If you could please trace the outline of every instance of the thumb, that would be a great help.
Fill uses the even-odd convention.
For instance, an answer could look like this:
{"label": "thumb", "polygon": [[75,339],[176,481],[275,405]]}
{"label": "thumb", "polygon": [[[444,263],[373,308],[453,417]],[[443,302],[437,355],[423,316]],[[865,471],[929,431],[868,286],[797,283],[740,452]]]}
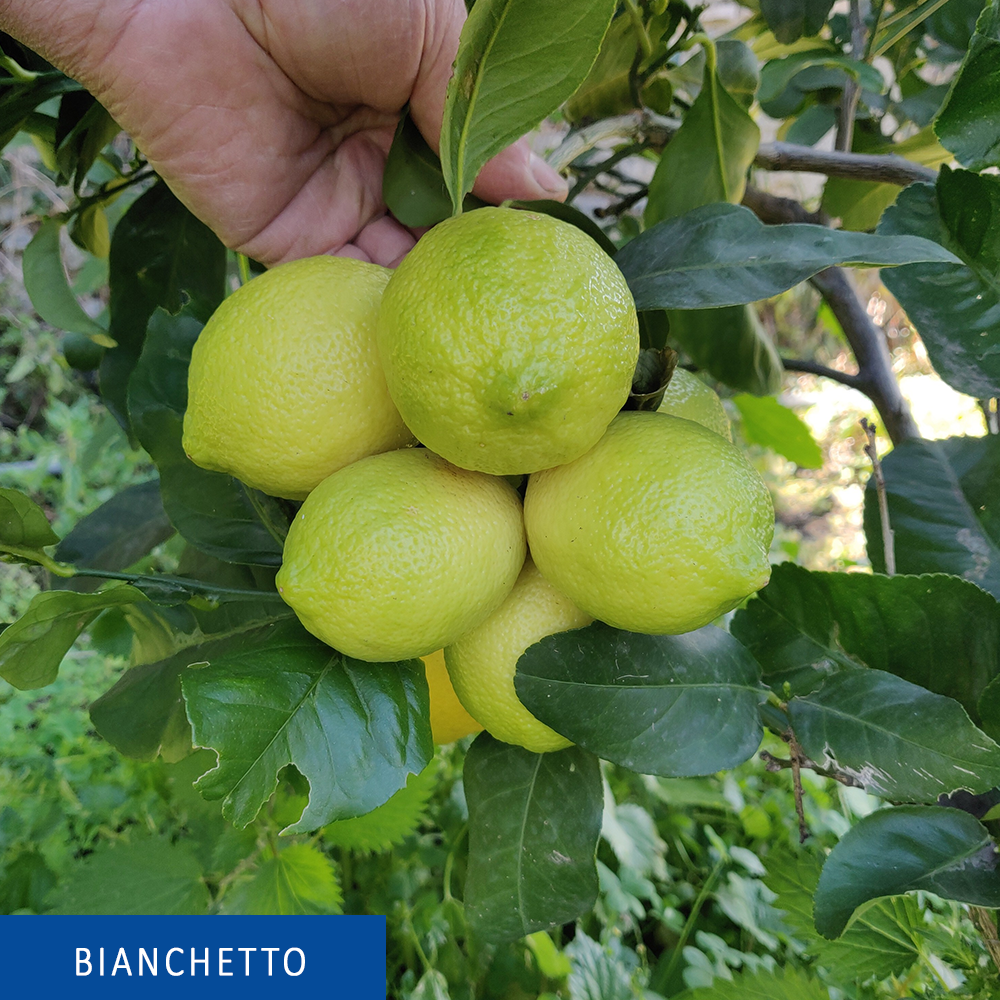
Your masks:
{"label": "thumb", "polygon": [[[436,0],[429,18],[420,65],[411,96],[410,112],[416,125],[428,143],[435,151],[439,151],[445,96],[466,15],[464,0]],[[538,155],[531,151],[526,138],[522,138],[493,157],[482,169],[473,188],[475,194],[487,201],[496,203],[509,199],[564,199],[568,190],[567,182]]]}

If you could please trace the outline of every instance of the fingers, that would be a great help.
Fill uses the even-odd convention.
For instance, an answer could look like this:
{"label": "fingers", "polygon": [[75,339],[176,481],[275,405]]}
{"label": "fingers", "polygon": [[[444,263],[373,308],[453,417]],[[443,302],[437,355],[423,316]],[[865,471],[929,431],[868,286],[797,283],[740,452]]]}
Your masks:
{"label": "fingers", "polygon": [[473,189],[474,193],[486,201],[497,203],[507,199],[522,199],[526,200],[551,199],[562,201],[566,197],[568,190],[567,182],[539,156],[531,151],[526,138],[522,138],[489,161],[480,173]]}

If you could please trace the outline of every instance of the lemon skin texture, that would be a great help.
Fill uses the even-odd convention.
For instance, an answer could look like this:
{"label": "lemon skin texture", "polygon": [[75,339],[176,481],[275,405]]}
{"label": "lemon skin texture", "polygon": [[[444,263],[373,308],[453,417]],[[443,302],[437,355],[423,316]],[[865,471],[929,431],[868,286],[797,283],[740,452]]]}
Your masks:
{"label": "lemon skin texture", "polygon": [[769,572],[768,551],[774,528],[773,508],[767,489],[742,452],[718,434],[690,420],[656,412],[628,412],[617,417],[597,446],[576,462],[531,476],[525,498],[525,520],[532,557],[543,575],[587,613],[617,628],[649,634],[678,634],[706,625],[767,583]]}
{"label": "lemon skin texture", "polygon": [[638,355],[638,327],[633,298],[619,269],[597,244],[575,227],[547,216],[512,209],[483,208],[443,222],[422,237],[395,271],[385,292],[378,320],[378,342],[390,393],[407,425],[422,443],[461,467],[502,475],[526,473],[570,461],[594,445],[627,398]]}
{"label": "lemon skin texture", "polygon": [[367,455],[398,448],[413,440],[388,394],[374,338],[377,311],[390,270],[348,258],[321,256],[283,264],[251,280],[223,302],[200,334],[193,349],[188,380],[188,407],[184,418],[183,447],[189,458],[201,467],[233,475],[246,484],[272,495],[301,500],[329,474]]}
{"label": "lemon skin texture", "polygon": [[526,554],[520,498],[505,480],[459,469],[424,449],[404,449],[365,458],[331,475],[310,494],[291,524],[276,582],[278,591],[311,633],[348,656],[368,661],[396,661],[422,656],[443,647],[479,623],[499,605],[512,588]]}
{"label": "lemon skin texture", "polygon": [[477,627],[444,650],[447,667],[459,699],[473,717],[495,738],[540,753],[555,751],[573,745],[568,740],[535,718],[517,698],[514,682],[517,661],[528,647],[548,635],[590,624],[592,618],[582,611],[544,579],[529,558],[525,564],[510,595],[496,611]]}
{"label": "lemon skin texture", "polygon": [[430,723],[434,743],[440,745],[449,744],[464,737],[481,731],[483,727],[471,717],[459,700],[455,692],[446,667],[443,649],[422,657],[429,689]]}
{"label": "lemon skin texture", "polygon": [[732,441],[731,426],[719,396],[695,375],[682,368],[676,368],[673,372],[665,393],[657,412],[664,413],[692,420],[716,432],[727,440]]}

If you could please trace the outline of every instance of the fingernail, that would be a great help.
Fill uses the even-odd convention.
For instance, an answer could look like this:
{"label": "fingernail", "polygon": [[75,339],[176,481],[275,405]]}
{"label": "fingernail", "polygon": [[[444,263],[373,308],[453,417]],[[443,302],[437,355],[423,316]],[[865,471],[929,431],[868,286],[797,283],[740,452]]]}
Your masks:
{"label": "fingernail", "polygon": [[535,182],[549,195],[557,198],[564,197],[568,192],[568,185],[565,179],[541,157],[532,151],[529,160],[529,169]]}

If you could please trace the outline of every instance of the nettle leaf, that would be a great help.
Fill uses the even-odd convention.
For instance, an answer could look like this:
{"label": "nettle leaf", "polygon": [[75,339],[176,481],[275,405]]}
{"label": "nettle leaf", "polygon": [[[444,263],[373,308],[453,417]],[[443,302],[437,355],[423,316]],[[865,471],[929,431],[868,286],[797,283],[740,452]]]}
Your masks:
{"label": "nettle leaf", "polygon": [[786,44],[793,43],[803,36],[811,37],[819,34],[832,7],[832,0],[761,0],[760,9],[765,21],[779,43]]}
{"label": "nettle leaf", "polygon": [[957,160],[964,166],[976,171],[1000,165],[1000,1],[992,0],[983,9],[960,72],[935,123],[935,129],[944,146],[955,154]]}
{"label": "nettle leaf", "polygon": [[960,704],[882,671],[861,668],[841,672],[828,678],[815,691],[789,699],[785,710],[795,736],[807,755],[821,765],[830,765],[852,777],[870,793],[895,801],[934,802],[940,795],[962,788],[978,793],[1000,784],[1000,746],[975,727]]}
{"label": "nettle leaf", "polygon": [[616,6],[615,0],[579,0],[571,6],[549,0],[478,0],[463,28],[452,77],[448,84],[440,142],[441,163],[456,214],[479,171],[488,160],[538,124],[572,94],[584,80],[595,61]]}
{"label": "nettle leaf", "polygon": [[[174,529],[163,508],[158,478],[127,487],[79,521],[58,546],[54,554],[56,559],[81,567],[119,571],[128,568],[174,534]],[[97,582],[91,578],[79,578],[65,582],[74,589],[86,589],[97,586]]]}
{"label": "nettle leaf", "polygon": [[813,898],[823,865],[822,857],[804,852],[799,854],[781,853],[769,857],[765,884],[778,895],[773,906],[784,912],[783,920],[805,945],[807,954],[814,957],[818,965],[836,970],[841,981],[865,981],[873,977],[883,979],[891,975],[899,976],[912,966],[921,956],[926,927],[921,909],[915,899],[907,897],[881,900],[864,905],[842,937],[834,942],[816,935],[813,913]]}
{"label": "nettle leaf", "polygon": [[[980,438],[955,437],[938,441],[910,440],[897,445],[882,461],[897,568],[900,573],[949,573],[965,578],[1000,600],[1000,440],[996,436]],[[877,573],[885,569],[880,518],[874,486],[870,481],[865,497],[864,524],[869,558]]]}
{"label": "nettle leaf", "polygon": [[631,287],[638,309],[689,309],[745,304],[778,294],[832,265],[894,266],[919,261],[957,261],[951,251],[917,236],[878,236],[834,230],[815,225],[797,224],[765,226],[748,208],[726,204],[711,204],[653,226],[622,248],[615,259]]}
{"label": "nettle leaf", "polygon": [[173,845],[166,837],[146,837],[129,844],[102,844],[88,857],[72,866],[61,878],[55,897],[55,913],[99,915],[193,915],[206,913],[210,900],[209,891],[202,878],[202,868],[190,846],[182,842]]}
{"label": "nettle leaf", "polygon": [[829,1000],[829,991],[820,981],[811,979],[802,972],[790,967],[769,971],[761,969],[736,975],[731,981],[717,979],[711,986],[694,989],[680,994],[679,1000]]}
{"label": "nettle leaf", "polygon": [[22,557],[35,561],[34,557],[45,547],[58,543],[59,538],[53,531],[43,510],[26,495],[14,489],[0,488],[0,552]]}
{"label": "nettle leaf", "polygon": [[956,809],[926,806],[905,806],[877,811],[857,822],[827,857],[815,896],[815,925],[823,936],[834,939],[843,932],[856,908],[870,899],[924,889],[951,900],[993,908],[1000,907],[1000,876],[997,872],[997,853],[986,828],[969,813]]}
{"label": "nettle leaf", "polygon": [[215,234],[188,211],[163,183],[158,183],[143,194],[129,208],[115,228],[109,256],[110,316],[109,334],[118,346],[104,354],[100,370],[101,396],[123,425],[128,426],[127,396],[129,380],[139,359],[151,315],[159,306],[174,314],[185,305],[204,322],[221,302],[225,293],[226,250]]}
{"label": "nettle leaf", "polygon": [[779,695],[787,682],[795,694],[812,690],[829,674],[861,664],[890,673],[960,702],[975,722],[979,722],[977,703],[987,685],[1000,674],[1000,602],[973,584],[952,575],[893,576],[811,572],[789,562],[774,567],[769,584],[735,615],[730,627],[733,635],[746,646],[760,664],[767,681]]}
{"label": "nettle leaf", "polygon": [[135,432],[159,468],[161,496],[167,515],[184,539],[203,552],[224,561],[269,566],[279,566],[288,520],[277,501],[227,475],[201,469],[188,459],[182,448],[183,415],[187,405],[187,375],[191,349],[202,327],[200,320],[184,313],[175,317],[159,309],[152,316],[142,353],[129,384],[128,403]]}
{"label": "nettle leaf", "polygon": [[571,920],[590,910],[597,898],[598,882],[595,860],[601,825],[603,798],[598,758],[576,747],[553,753],[537,754],[498,741],[483,732],[468,750],[464,767],[464,786],[469,809],[469,856],[465,888],[465,912],[471,929],[488,941],[512,940]]}
{"label": "nettle leaf", "polygon": [[918,329],[931,361],[940,376],[959,391],[982,399],[1000,395],[1000,178],[942,167],[936,186],[916,183],[904,190],[883,216],[877,231],[883,235],[911,234],[935,240],[960,258],[954,263],[918,263],[881,276]]}
{"label": "nettle leaf", "polygon": [[180,676],[195,745],[216,750],[219,764],[200,778],[197,786],[207,799],[223,799],[223,814],[237,826],[247,826],[275,790],[281,769],[292,763],[310,783],[310,799],[301,817],[287,832],[308,832],[335,820],[361,815],[379,806],[406,783],[406,775],[421,771],[433,756],[426,681],[419,660],[388,666],[355,661],[319,642],[294,621],[283,621],[244,635]]}
{"label": "nettle leaf", "polygon": [[740,413],[743,436],[750,442],[767,447],[803,468],[811,469],[820,468],[823,463],[822,453],[808,427],[795,413],[772,396],[759,397],[747,394],[740,394],[733,397],[733,401]]}
{"label": "nettle leaf", "polygon": [[20,690],[31,690],[47,686],[55,681],[61,662],[82,631],[104,610],[146,600],[143,594],[130,586],[120,585],[92,594],[80,594],[68,591],[48,591],[37,594],[23,615],[0,634],[0,677]]}
{"label": "nettle leaf", "polygon": [[279,850],[277,854],[261,863],[249,877],[236,883],[225,895],[222,909],[225,914],[252,915],[316,915],[341,913],[342,896],[336,873],[330,860],[313,845],[306,843],[291,843]]}
{"label": "nettle leaf", "polygon": [[754,755],[763,735],[757,707],[766,694],[759,682],[759,668],[748,652],[724,630],[710,626],[678,636],[653,636],[621,631],[599,622],[585,628],[552,635],[529,647],[518,662],[514,685],[518,696],[532,714],[570,740],[602,758],[641,773],[678,777],[706,775],[734,767]]}
{"label": "nettle leaf", "polygon": [[572,1000],[632,1000],[637,996],[633,986],[633,974],[640,968],[640,962],[635,952],[623,945],[620,936],[611,935],[606,943],[602,944],[589,937],[582,929],[578,928],[572,941],[566,948],[564,953],[571,962],[568,983]]}

